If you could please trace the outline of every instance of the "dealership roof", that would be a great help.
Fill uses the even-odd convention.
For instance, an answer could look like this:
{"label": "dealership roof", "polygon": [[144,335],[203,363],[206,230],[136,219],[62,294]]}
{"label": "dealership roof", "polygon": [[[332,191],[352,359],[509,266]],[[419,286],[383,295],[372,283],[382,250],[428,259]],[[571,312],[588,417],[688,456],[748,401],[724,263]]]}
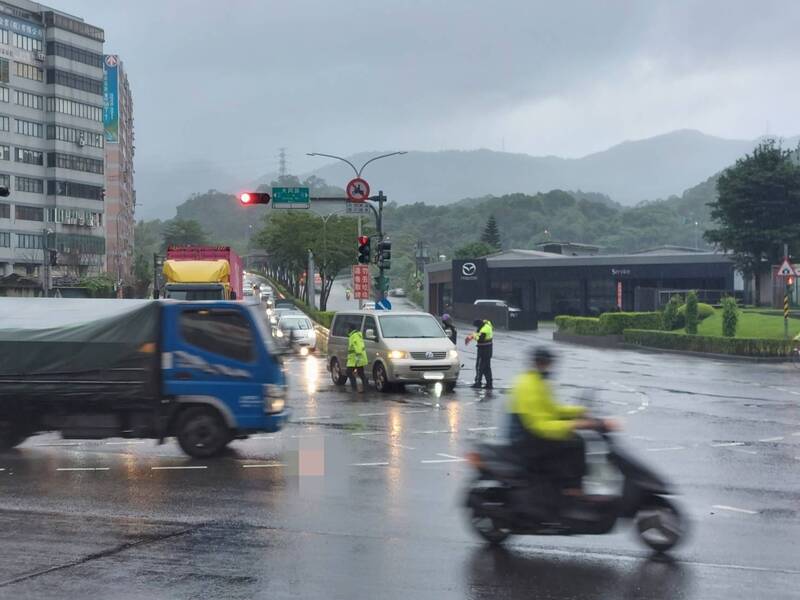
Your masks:
{"label": "dealership roof", "polygon": [[[661,264],[695,264],[731,262],[731,258],[722,252],[688,252],[684,249],[660,248],[636,254],[577,256],[568,256],[531,250],[513,249],[486,256],[487,265],[491,268],[527,267],[544,267],[613,266]],[[429,272],[438,272],[450,270],[453,266],[451,261],[428,264],[424,269]]]}

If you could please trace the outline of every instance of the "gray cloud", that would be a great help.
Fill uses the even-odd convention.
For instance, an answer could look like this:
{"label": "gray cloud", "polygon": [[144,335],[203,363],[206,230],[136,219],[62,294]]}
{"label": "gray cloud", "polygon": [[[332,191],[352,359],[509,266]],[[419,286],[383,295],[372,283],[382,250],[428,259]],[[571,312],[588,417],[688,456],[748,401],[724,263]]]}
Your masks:
{"label": "gray cloud", "polygon": [[[800,3],[772,1],[561,2],[442,0],[435,1],[299,0],[295,1],[109,0],[60,0],[58,6],[106,29],[108,51],[120,53],[127,66],[134,90],[139,182],[154,172],[163,180],[173,169],[185,190],[202,190],[206,182],[183,175],[198,167],[210,179],[246,181],[275,167],[277,147],[288,146],[297,171],[320,165],[302,155],[312,150],[346,154],[372,149],[424,149],[492,147],[536,154],[584,155],[628,138],[639,138],[686,126],[726,137],[752,138],[769,129],[789,135],[800,131],[800,118],[795,108],[800,90],[797,78],[800,41],[794,30],[800,16]],[[158,189],[140,187],[141,202],[157,206]]]}

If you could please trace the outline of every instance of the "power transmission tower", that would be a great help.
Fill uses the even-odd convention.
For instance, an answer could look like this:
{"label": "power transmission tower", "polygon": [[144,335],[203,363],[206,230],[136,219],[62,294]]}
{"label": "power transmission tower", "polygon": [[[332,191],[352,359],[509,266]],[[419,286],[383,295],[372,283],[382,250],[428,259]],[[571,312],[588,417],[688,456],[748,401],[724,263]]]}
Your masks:
{"label": "power transmission tower", "polygon": [[288,173],[288,164],[286,150],[285,146],[279,149],[279,177],[282,178],[286,177]]}

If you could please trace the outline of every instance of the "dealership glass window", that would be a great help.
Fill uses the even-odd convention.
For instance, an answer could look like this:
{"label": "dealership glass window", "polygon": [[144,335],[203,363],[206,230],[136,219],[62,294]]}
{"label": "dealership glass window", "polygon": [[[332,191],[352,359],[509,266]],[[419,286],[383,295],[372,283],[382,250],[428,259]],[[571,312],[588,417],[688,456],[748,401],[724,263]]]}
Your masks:
{"label": "dealership glass window", "polygon": [[60,85],[76,89],[101,96],[103,95],[103,81],[101,80],[83,76],[77,74],[56,69],[51,68],[47,70],[47,83]]}
{"label": "dealership glass window", "polygon": [[97,106],[87,104],[57,97],[47,97],[47,111],[59,113],[86,119],[97,122],[102,122],[103,119],[102,108]]}
{"label": "dealership glass window", "polygon": [[0,59],[0,82],[8,83],[10,80],[10,65],[9,61],[4,59]]}
{"label": "dealership glass window", "polygon": [[0,102],[4,102],[6,103],[10,102],[10,91],[9,89],[4,87],[0,87]]}
{"label": "dealership glass window", "polygon": [[44,106],[44,101],[43,96],[18,90],[15,90],[15,103],[19,105],[38,110],[43,110]]}
{"label": "dealership glass window", "polygon": [[40,123],[20,119],[16,119],[16,132],[19,134],[34,137],[43,137],[43,125]]}
{"label": "dealership glass window", "polygon": [[8,232],[0,232],[0,247],[4,247],[8,248],[11,247],[11,234]]}
{"label": "dealership glass window", "polygon": [[21,234],[17,233],[17,247],[23,249],[42,249],[42,236],[34,234]]}
{"label": "dealership glass window", "polygon": [[94,52],[59,42],[48,41],[47,44],[47,54],[57,56],[99,68],[103,68],[103,62],[102,55]]}
{"label": "dealership glass window", "polygon": [[10,146],[6,145],[0,145],[0,160],[10,160]]}
{"label": "dealership glass window", "polygon": [[91,147],[104,148],[104,141],[102,133],[57,125],[47,125],[47,139],[55,139],[63,141],[70,142]]}
{"label": "dealership glass window", "polygon": [[582,314],[580,281],[576,279],[563,281],[536,281],[536,298],[537,312],[541,315],[577,315]]}
{"label": "dealership glass window", "polygon": [[17,147],[15,150],[15,161],[27,164],[43,165],[43,152]]}
{"label": "dealership glass window", "polygon": [[16,75],[19,77],[41,82],[44,78],[42,69],[35,66],[20,62],[16,62]]}
{"label": "dealership glass window", "polygon": [[616,310],[616,280],[611,277],[600,279],[591,279],[588,283],[588,309],[590,314],[597,315]]}
{"label": "dealership glass window", "polygon": [[22,177],[17,175],[15,178],[15,190],[22,192],[26,192],[42,194],[43,192],[43,180],[34,178]]}
{"label": "dealership glass window", "polygon": [[44,221],[44,209],[41,207],[35,207],[20,205],[19,204],[15,206],[15,216],[17,220],[37,221],[42,222]]}
{"label": "dealership glass window", "polygon": [[12,43],[15,47],[32,52],[41,52],[43,48],[42,41],[38,39],[17,33],[12,33]]}

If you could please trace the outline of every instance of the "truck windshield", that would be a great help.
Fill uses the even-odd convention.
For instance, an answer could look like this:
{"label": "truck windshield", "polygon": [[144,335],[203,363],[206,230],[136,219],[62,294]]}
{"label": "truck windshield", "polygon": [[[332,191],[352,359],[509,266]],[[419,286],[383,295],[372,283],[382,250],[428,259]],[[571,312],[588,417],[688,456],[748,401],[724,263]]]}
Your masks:
{"label": "truck windshield", "polygon": [[442,328],[433,316],[425,314],[418,315],[387,315],[379,317],[381,329],[384,338],[442,338],[446,337]]}

